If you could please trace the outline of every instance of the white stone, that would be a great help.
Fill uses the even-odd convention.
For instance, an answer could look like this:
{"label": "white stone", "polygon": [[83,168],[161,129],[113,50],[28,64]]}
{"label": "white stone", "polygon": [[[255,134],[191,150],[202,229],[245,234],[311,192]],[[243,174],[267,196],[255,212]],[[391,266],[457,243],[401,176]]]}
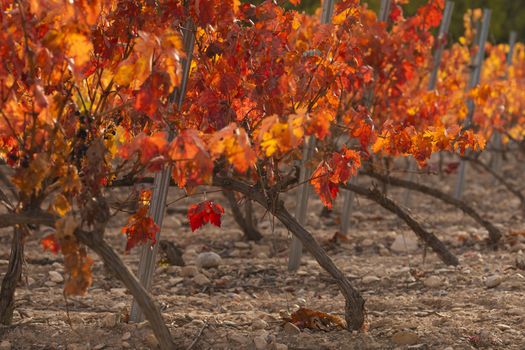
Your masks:
{"label": "white stone", "polygon": [[193,278],[193,282],[200,286],[204,286],[210,284],[210,279],[203,274],[199,273]]}
{"label": "white stone", "polygon": [[418,243],[417,239],[413,237],[409,234],[404,234],[406,235],[398,235],[390,247],[391,250],[398,253],[413,252],[417,250],[418,248]]}
{"label": "white stone", "polygon": [[424,285],[429,288],[438,288],[438,287],[442,286],[443,283],[442,279],[437,276],[428,276],[423,282]]}
{"label": "white stone", "polygon": [[253,321],[251,326],[253,330],[255,330],[264,329],[268,327],[268,323],[265,321],[261,319],[257,319]]}
{"label": "white stone", "polygon": [[290,335],[296,335],[301,333],[301,330],[295,325],[289,322],[287,322],[284,326],[284,332]]}
{"label": "white stone", "polygon": [[50,281],[54,282],[55,283],[62,283],[64,280],[63,276],[58,272],[56,271],[50,271],[48,272]]}
{"label": "white stone", "polygon": [[9,261],[8,260],[0,259],[0,266],[8,265],[9,263]]}
{"label": "white stone", "polygon": [[377,282],[381,280],[380,278],[376,276],[369,275],[364,277],[363,278],[362,280],[363,284],[369,284]]}
{"label": "white stone", "polygon": [[212,268],[217,267],[221,264],[222,260],[220,256],[216,253],[212,252],[203,252],[205,253],[200,253],[197,257],[196,261],[198,266],[202,268]]}
{"label": "white stone", "polygon": [[183,277],[192,277],[196,276],[199,272],[197,267],[189,265],[190,266],[185,266],[181,268],[180,275]]}
{"label": "white stone", "polygon": [[488,276],[485,281],[485,284],[487,288],[494,288],[498,286],[503,282],[503,278],[499,275],[490,275],[492,276]]}

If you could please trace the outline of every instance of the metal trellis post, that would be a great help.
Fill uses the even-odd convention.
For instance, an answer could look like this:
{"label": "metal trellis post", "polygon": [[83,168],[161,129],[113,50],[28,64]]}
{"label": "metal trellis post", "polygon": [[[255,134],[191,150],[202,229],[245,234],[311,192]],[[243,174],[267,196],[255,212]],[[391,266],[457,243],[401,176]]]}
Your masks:
{"label": "metal trellis post", "polygon": [[[310,170],[306,166],[306,162],[310,159],[315,147],[315,137],[310,136],[305,143],[300,169],[300,183],[302,183],[298,190],[297,205],[295,215],[296,220],[303,226],[306,222],[306,214],[308,206],[309,186],[305,181],[309,178],[311,174]],[[302,250],[302,243],[298,238],[294,236],[290,246],[288,266],[288,271],[297,271],[300,265]],[[321,23],[326,24],[331,21],[335,0],[324,0],[321,18]]]}
{"label": "metal trellis post", "polygon": [[[488,35],[491,16],[491,9],[484,9],[481,30],[481,34],[479,35],[478,50],[473,62],[473,70],[469,79],[468,90],[475,88],[479,84],[481,75],[482,66],[484,61],[485,47]],[[462,196],[463,191],[467,165],[466,161],[461,160],[454,194],[454,197],[458,199]],[[474,100],[468,98],[467,104],[468,108],[468,112],[464,127],[468,129],[472,126],[472,120],[475,108]]]}
{"label": "metal trellis post", "polygon": [[[162,227],[165,211],[167,195],[169,187],[171,175],[171,166],[165,166],[162,171],[155,174],[153,186],[153,193],[149,210],[149,214],[158,226]],[[183,71],[180,87],[176,90],[172,96],[172,103],[177,103],[177,108],[181,108],[186,90],[195,41],[194,33],[195,29],[194,24],[189,20],[185,25],[183,32],[184,49],[187,57],[182,61]],[[153,246],[145,245],[142,248],[137,277],[147,291],[151,288],[155,266],[155,262],[158,249],[158,244]],[[140,322],[145,318],[136,301],[134,299],[130,314],[130,320],[134,322]],[[170,141],[174,136],[174,132],[170,129],[169,134]],[[160,239],[160,229],[156,236],[157,243]]]}

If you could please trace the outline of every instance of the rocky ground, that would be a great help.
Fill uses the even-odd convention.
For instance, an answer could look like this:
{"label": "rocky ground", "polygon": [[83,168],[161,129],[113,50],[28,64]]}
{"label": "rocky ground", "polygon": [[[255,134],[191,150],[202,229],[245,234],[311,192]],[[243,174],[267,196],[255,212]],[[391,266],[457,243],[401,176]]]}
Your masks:
{"label": "rocky ground", "polygon": [[[259,243],[245,242],[227,209],[221,229],[209,226],[192,234],[185,216],[177,210],[186,208],[189,200],[178,201],[172,205],[176,213],[167,216],[162,235],[183,249],[186,267],[167,266],[161,260],[157,269],[152,291],[180,349],[475,349],[525,349],[525,227],[516,200],[488,177],[472,170],[470,177],[476,176],[466,189],[465,199],[504,231],[505,236],[498,250],[490,250],[485,244],[486,232],[458,210],[427,197],[412,195],[412,213],[431,231],[437,234],[460,260],[460,267],[447,267],[415,240],[414,234],[392,214],[381,209],[372,202],[360,198],[355,202],[348,240],[331,240],[338,229],[340,202],[329,217],[320,216],[321,204],[317,198],[312,197],[307,227],[366,299],[368,332],[354,333],[336,329],[300,329],[282,320],[301,306],[342,316],[344,301],[334,282],[309,255],[304,256],[300,270],[296,273],[287,272],[287,249],[290,235],[282,226],[262,211],[258,211],[259,227],[265,238]],[[0,328],[0,349],[153,349],[157,344],[147,323],[134,324],[126,322],[132,298],[119,282],[107,272],[102,263],[95,257],[93,285],[86,296],[65,298],[62,293],[63,275],[62,258],[43,251],[34,237],[27,242],[24,278],[17,292],[14,325]],[[138,249],[124,256],[125,237],[119,231],[126,217],[118,215],[106,237],[133,270],[138,262]],[[0,233],[0,278],[5,273],[9,256],[10,231],[3,229]],[[449,192],[455,176],[440,181],[436,176],[426,176],[424,181]],[[207,257],[209,268],[202,268],[202,252],[215,252],[221,259]],[[391,189],[392,198],[403,198],[403,190]],[[286,199],[289,207],[293,209],[294,197],[291,193]],[[180,195],[174,190],[169,196],[174,199]]]}

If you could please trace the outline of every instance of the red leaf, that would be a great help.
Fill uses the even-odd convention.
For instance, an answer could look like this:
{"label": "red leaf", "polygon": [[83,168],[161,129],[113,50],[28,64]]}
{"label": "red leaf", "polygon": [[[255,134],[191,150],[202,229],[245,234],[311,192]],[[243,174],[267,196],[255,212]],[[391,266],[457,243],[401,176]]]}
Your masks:
{"label": "red leaf", "polygon": [[40,242],[44,250],[48,250],[52,252],[52,253],[56,255],[60,251],[61,247],[61,246],[55,235],[56,234],[50,234],[42,238]]}
{"label": "red leaf", "polygon": [[199,229],[207,223],[210,223],[216,226],[221,227],[221,217],[224,212],[223,207],[219,204],[209,200],[206,201],[196,204],[191,205],[188,211],[188,217],[192,231]]}
{"label": "red leaf", "polygon": [[127,252],[137,245],[147,243],[150,239],[152,245],[156,243],[156,234],[160,229],[159,227],[148,214],[148,207],[143,205],[135,214],[130,217],[126,226],[122,228],[122,232],[127,235],[127,242],[125,250]]}

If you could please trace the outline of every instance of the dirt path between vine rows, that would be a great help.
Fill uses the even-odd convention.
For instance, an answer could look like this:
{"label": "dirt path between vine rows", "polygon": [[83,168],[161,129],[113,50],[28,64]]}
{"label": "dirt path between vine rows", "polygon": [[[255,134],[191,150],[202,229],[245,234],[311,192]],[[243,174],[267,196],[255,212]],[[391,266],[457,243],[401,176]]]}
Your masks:
{"label": "dirt path between vine rows", "polygon": [[[525,349],[525,271],[520,263],[525,258],[525,225],[518,209],[519,203],[489,178],[478,174],[465,193],[465,198],[485,216],[503,230],[505,236],[498,251],[485,247],[486,232],[457,210],[417,194],[412,196],[412,212],[428,229],[437,234],[460,259],[460,267],[447,267],[421,245],[414,251],[401,253],[391,250],[392,241],[403,234],[408,243],[414,240],[412,232],[394,216],[366,200],[358,198],[351,216],[351,228],[348,241],[335,242],[331,240],[338,228],[340,202],[329,217],[321,216],[321,203],[312,196],[307,227],[366,298],[368,332],[352,333],[342,330],[298,330],[283,326],[282,316],[302,307],[343,315],[344,301],[335,284],[310,256],[306,255],[297,274],[288,273],[286,266],[289,233],[262,211],[257,212],[264,239],[258,244],[244,242],[226,205],[222,228],[209,227],[192,233],[183,213],[168,214],[162,235],[183,249],[186,263],[191,266],[200,252],[209,251],[217,252],[223,260],[217,268],[199,270],[199,277],[181,276],[181,268],[159,263],[152,291],[180,349],[254,349],[259,348],[280,349]],[[69,298],[66,303],[59,280],[63,270],[61,257],[42,251],[37,240],[30,238],[26,246],[25,278],[17,292],[14,325],[0,328],[0,349],[144,349],[155,348],[155,340],[146,323],[135,324],[125,323],[132,298],[117,280],[107,272],[102,263],[95,256],[93,285],[86,296]],[[126,218],[118,214],[106,237],[122,255],[126,239],[119,231]],[[10,230],[1,230],[0,235],[0,278],[5,273],[9,256]],[[449,192],[454,180],[453,175],[442,181],[435,176],[429,179],[441,189]],[[137,250],[123,257],[130,267],[137,268]],[[402,190],[393,189],[389,192],[395,199],[403,198]],[[176,202],[172,207],[185,209],[190,200]],[[294,195],[286,196],[287,205],[293,209]],[[180,193],[173,189],[170,198],[177,198]],[[192,274],[191,268],[185,268],[185,274]],[[226,204],[222,197],[215,196],[220,202]]]}

